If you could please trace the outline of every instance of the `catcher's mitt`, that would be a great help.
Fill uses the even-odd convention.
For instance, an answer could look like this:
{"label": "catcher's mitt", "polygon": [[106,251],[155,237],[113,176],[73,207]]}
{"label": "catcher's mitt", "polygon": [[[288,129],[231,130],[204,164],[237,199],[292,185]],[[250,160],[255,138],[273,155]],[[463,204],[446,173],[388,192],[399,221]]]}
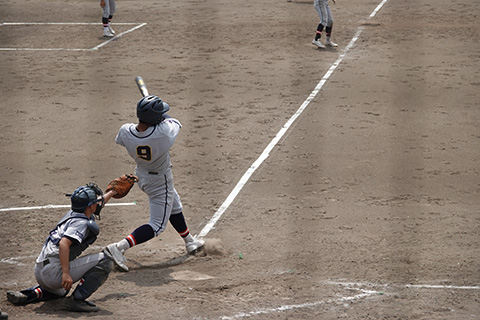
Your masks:
{"label": "catcher's mitt", "polygon": [[131,174],[125,174],[120,177],[113,180],[109,183],[106,189],[106,193],[107,193],[112,190],[114,190],[118,193],[112,197],[117,199],[125,197],[129,192],[133,186],[136,181],[137,183],[138,179],[135,175]]}

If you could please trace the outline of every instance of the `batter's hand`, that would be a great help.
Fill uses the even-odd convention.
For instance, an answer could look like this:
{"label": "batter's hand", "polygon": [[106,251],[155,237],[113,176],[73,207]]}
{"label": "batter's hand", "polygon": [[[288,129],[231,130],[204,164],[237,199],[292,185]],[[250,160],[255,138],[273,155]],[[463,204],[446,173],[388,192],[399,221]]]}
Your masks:
{"label": "batter's hand", "polygon": [[106,3],[105,4],[105,0],[101,0],[100,3],[100,5],[102,8],[105,7]]}

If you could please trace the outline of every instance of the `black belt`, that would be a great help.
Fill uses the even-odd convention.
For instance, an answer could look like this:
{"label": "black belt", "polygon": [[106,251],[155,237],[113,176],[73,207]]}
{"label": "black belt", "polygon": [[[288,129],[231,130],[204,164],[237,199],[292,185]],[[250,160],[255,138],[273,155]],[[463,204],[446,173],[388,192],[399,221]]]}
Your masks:
{"label": "black belt", "polygon": [[49,259],[44,260],[42,263],[41,261],[42,266],[45,266],[49,264],[50,263]]}
{"label": "black belt", "polygon": [[153,175],[158,175],[158,172],[154,172],[150,171],[147,173]]}

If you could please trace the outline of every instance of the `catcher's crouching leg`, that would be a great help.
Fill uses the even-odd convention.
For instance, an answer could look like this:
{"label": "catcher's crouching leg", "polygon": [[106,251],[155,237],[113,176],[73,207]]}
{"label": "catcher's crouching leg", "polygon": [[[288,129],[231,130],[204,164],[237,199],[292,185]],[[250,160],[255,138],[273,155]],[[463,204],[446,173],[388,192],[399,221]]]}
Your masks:
{"label": "catcher's crouching leg", "polygon": [[18,305],[24,305],[36,302],[62,298],[65,295],[58,295],[51,293],[40,286],[39,285],[26,289],[19,291],[7,291],[7,300],[13,304]]}
{"label": "catcher's crouching leg", "polygon": [[114,262],[111,258],[104,254],[104,257],[100,260],[98,264],[86,272],[83,276],[75,290],[72,295],[77,300],[84,300],[91,296],[107,279],[114,266]]}

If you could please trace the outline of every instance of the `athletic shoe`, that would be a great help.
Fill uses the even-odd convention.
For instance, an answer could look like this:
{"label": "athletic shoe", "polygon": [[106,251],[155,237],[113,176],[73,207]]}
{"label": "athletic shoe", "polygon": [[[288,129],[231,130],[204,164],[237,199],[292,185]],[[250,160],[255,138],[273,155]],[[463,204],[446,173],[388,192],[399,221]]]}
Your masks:
{"label": "athletic shoe", "polygon": [[108,29],[111,34],[115,34],[115,32],[112,28],[110,24],[108,25]]}
{"label": "athletic shoe", "polygon": [[193,241],[189,242],[186,243],[186,249],[188,253],[193,255],[195,254],[202,249],[205,243],[205,241],[200,239],[194,239]]}
{"label": "athletic shoe", "polygon": [[117,243],[114,243],[109,245],[104,249],[104,253],[111,258],[120,269],[126,272],[130,271],[129,270],[129,269],[125,264],[126,259],[125,258],[118,248],[116,244]]}
{"label": "athletic shoe", "polygon": [[13,304],[17,305],[21,305],[26,303],[28,299],[27,295],[24,294],[19,291],[8,291],[7,294],[7,300]]}
{"label": "athletic shoe", "polygon": [[104,29],[103,36],[104,37],[114,37],[114,33],[113,35],[107,28],[105,31]]}
{"label": "athletic shoe", "polygon": [[338,44],[335,43],[330,40],[328,40],[325,42],[325,46],[330,47],[338,47]]}
{"label": "athletic shoe", "polygon": [[318,40],[313,40],[312,43],[313,44],[317,46],[319,48],[325,49],[325,47],[319,40],[317,41]]}
{"label": "athletic shoe", "polygon": [[6,312],[2,312],[1,308],[0,310],[0,319],[4,320],[8,319],[8,314]]}
{"label": "athletic shoe", "polygon": [[96,312],[100,310],[95,304],[89,301],[85,300],[75,300],[73,296],[69,296],[69,297],[65,299],[65,305],[69,310],[79,312]]}

